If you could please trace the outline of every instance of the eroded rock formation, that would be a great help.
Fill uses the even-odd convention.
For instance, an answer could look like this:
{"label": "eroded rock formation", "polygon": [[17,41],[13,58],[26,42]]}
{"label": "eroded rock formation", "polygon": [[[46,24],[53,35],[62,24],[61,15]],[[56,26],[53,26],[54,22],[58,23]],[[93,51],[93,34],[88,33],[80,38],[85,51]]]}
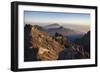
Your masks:
{"label": "eroded rock formation", "polygon": [[41,60],[54,60],[58,59],[59,54],[58,56],[59,52],[63,51],[64,47],[63,45],[62,45],[58,42],[54,40],[52,36],[50,36],[50,34],[44,31],[38,29],[41,29],[39,27],[34,25],[31,30],[31,42],[32,46],[30,47],[37,48],[38,49],[37,58]]}
{"label": "eroded rock formation", "polygon": [[[25,43],[24,41],[25,53],[25,61],[33,61],[44,60],[42,61],[47,60],[59,60],[57,59],[61,60],[74,59],[83,59],[90,58],[90,56],[89,52],[86,51],[83,46],[70,42],[69,39],[65,38],[62,34],[57,33],[53,36],[50,35],[47,31],[48,30],[46,30],[41,27],[37,25],[33,25],[27,24],[29,25],[25,25],[24,36]],[[34,59],[31,58],[33,57]]]}

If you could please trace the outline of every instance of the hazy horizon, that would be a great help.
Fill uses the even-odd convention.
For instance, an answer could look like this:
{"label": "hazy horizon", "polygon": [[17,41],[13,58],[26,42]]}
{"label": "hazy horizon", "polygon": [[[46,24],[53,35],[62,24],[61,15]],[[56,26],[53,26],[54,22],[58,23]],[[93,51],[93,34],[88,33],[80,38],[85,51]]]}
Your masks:
{"label": "hazy horizon", "polygon": [[64,13],[56,12],[58,13],[54,12],[42,12],[34,11],[36,12],[32,11],[24,11],[24,23],[27,24],[37,25],[44,26],[56,23],[62,26],[67,28],[67,27],[72,29],[84,32],[88,32],[86,31],[90,30],[90,14],[84,13]]}

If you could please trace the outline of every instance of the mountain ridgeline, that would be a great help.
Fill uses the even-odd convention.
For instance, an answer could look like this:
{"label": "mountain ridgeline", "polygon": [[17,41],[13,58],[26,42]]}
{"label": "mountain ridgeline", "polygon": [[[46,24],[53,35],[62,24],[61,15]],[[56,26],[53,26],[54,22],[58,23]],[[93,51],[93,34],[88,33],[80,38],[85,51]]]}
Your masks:
{"label": "mountain ridgeline", "polygon": [[75,43],[79,45],[83,45],[83,47],[84,47],[86,51],[90,53],[90,31],[88,31],[84,36],[79,39],[77,39],[76,38]]}
{"label": "mountain ridgeline", "polygon": [[[60,26],[57,24],[52,25],[52,28],[49,24],[49,26],[41,27],[39,25],[35,25],[27,24],[24,27],[24,60],[25,62],[30,61],[38,61],[53,60],[66,60],[71,59],[69,60],[74,59],[85,59],[90,58],[89,45],[90,47],[89,42],[85,43],[85,40],[83,43],[82,40],[86,39],[86,41],[90,41],[89,40],[90,37],[88,33],[84,35],[82,33],[74,31],[74,30]],[[74,37],[75,35],[82,36],[74,41],[74,42],[69,38],[68,37],[72,36]]]}
{"label": "mountain ridgeline", "polygon": [[47,30],[51,35],[55,35],[56,32],[62,34],[63,36],[67,38],[71,41],[75,41],[76,39],[81,38],[84,34],[84,33],[79,31],[68,28],[66,28],[56,23],[55,24],[51,24],[44,27],[43,28]]}

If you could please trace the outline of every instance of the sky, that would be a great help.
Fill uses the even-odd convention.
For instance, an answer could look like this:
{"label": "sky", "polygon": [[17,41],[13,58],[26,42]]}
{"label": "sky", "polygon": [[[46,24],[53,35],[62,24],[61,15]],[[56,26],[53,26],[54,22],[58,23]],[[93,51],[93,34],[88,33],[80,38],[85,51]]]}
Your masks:
{"label": "sky", "polygon": [[41,25],[41,24],[45,26],[45,25],[49,25],[55,23],[57,23],[66,27],[66,26],[69,27],[73,27],[73,29],[79,29],[79,31],[87,32],[90,28],[89,25],[90,25],[90,21],[91,17],[90,19],[90,14],[86,13],[68,13],[54,12],[46,12],[32,11],[24,11],[24,23],[26,24],[30,24]]}
{"label": "sky", "polygon": [[64,13],[56,12],[58,13],[54,12],[42,12],[34,11],[36,12],[32,11],[25,11],[24,14],[25,23],[64,23],[73,24],[82,25],[82,24],[86,25],[90,25],[90,14],[76,13]]}

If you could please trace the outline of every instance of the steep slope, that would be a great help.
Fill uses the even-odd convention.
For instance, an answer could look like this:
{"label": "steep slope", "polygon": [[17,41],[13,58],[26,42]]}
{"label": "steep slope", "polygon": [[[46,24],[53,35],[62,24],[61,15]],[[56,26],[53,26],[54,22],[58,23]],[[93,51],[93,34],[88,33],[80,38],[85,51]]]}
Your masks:
{"label": "steep slope", "polygon": [[84,59],[89,58],[90,54],[86,51],[84,49],[81,45],[76,44],[70,41],[69,40],[69,39],[64,38],[63,35],[62,35],[58,33],[56,33],[54,37],[56,41],[57,41],[61,44],[64,45],[65,49],[64,47],[64,50],[59,53],[59,60],[63,60],[72,59]]}
{"label": "steep slope", "polygon": [[[89,53],[86,52],[82,46],[76,44],[71,42],[68,38],[66,38],[61,34],[56,32],[52,37],[51,34],[48,33],[47,30],[46,30],[43,28],[37,25],[33,25],[27,24],[29,25],[25,25],[24,30],[24,61],[37,61],[44,60],[42,61],[47,60],[57,60],[57,59],[61,60],[74,59],[78,59],[89,58]],[[59,27],[62,28],[64,27]]]}
{"label": "steep slope", "polygon": [[27,23],[24,27],[24,60],[25,62],[30,61],[37,61],[37,59],[36,55],[38,51],[38,50],[30,47],[31,45],[30,41],[31,39],[30,33],[31,31],[32,25],[28,24]]}
{"label": "steep slope", "polygon": [[38,25],[38,27],[35,25],[34,25],[31,30],[31,42],[32,46],[31,47],[38,49],[38,51],[37,55],[38,59],[45,60],[54,60],[58,59],[58,55],[60,51],[61,52],[64,48],[64,46],[63,46],[53,39],[51,35],[50,37],[50,34],[40,29]]}
{"label": "steep slope", "polygon": [[84,45],[83,46],[87,52],[90,52],[90,31],[89,31],[81,38],[76,40],[75,43],[80,45]]}

